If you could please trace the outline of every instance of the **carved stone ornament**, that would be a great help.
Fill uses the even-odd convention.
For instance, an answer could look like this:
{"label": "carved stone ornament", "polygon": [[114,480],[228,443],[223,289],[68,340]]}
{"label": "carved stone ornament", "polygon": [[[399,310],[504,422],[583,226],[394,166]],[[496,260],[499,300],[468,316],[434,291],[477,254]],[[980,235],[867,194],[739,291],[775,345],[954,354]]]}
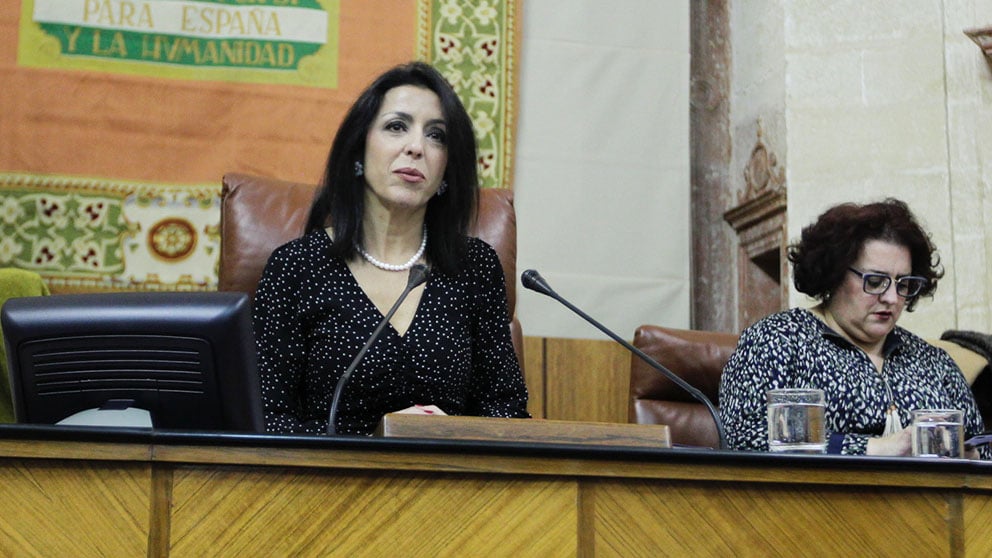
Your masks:
{"label": "carved stone ornament", "polygon": [[989,27],[965,30],[964,33],[972,39],[982,50],[986,58],[992,63],[992,26],[987,26]]}
{"label": "carved stone ornament", "polygon": [[760,120],[757,129],[757,141],[752,151],[751,156],[744,170],[746,188],[739,203],[755,199],[767,191],[774,193],[783,191],[785,182],[784,169],[777,168],[777,157],[768,150],[762,140],[763,132]]}
{"label": "carved stone ornament", "polygon": [[738,205],[726,211],[723,217],[738,234],[738,311],[737,318],[739,325],[746,326],[769,314],[788,307],[788,272],[786,252],[786,222],[787,200],[784,173],[784,169],[777,168],[776,158],[763,143],[761,122],[759,120],[756,144],[744,169],[746,189],[738,200]]}

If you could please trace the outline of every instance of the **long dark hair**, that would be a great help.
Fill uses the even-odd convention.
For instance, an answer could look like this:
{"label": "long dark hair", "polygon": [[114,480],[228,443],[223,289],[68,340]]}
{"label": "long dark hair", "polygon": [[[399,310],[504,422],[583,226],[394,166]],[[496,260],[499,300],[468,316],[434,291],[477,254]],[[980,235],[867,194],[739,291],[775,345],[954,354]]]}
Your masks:
{"label": "long dark hair", "polygon": [[943,273],[939,256],[928,234],[917,221],[905,202],[891,197],[880,202],[864,204],[845,203],[832,207],[818,217],[815,222],[803,228],[800,241],[789,246],[788,259],[793,265],[793,281],[797,290],[817,299],[827,301],[849,273],[848,268],[857,260],[865,243],[870,240],[882,240],[906,247],[910,251],[912,275],[928,278],[928,283],[917,296],[907,300],[906,311],[912,311],[920,297],[932,296]]}
{"label": "long dark hair", "polygon": [[411,62],[391,68],[371,83],[354,103],[340,125],[332,144],[321,184],[310,210],[305,233],[332,226],[333,236],[332,255],[346,259],[356,256],[355,244],[361,244],[365,181],[355,175],[355,162],[364,160],[367,133],[388,91],[398,86],[411,85],[428,89],[438,96],[446,126],[448,162],[443,176],[448,188],[444,195],[433,196],[428,203],[424,221],[430,233],[425,258],[449,276],[457,273],[466,245],[466,239],[471,221],[477,210],[479,193],[476,146],[471,120],[454,90],[441,74],[430,65],[422,62]]}

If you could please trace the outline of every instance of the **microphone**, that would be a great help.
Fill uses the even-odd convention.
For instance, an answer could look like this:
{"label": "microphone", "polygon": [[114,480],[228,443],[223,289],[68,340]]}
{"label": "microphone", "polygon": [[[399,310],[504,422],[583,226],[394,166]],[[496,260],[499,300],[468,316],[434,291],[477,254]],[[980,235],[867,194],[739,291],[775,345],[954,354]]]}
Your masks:
{"label": "microphone", "polygon": [[686,391],[707,408],[715,423],[719,439],[720,449],[727,449],[726,435],[724,428],[717,411],[709,399],[699,390],[634,346],[604,326],[584,312],[560,296],[551,288],[543,277],[535,269],[528,269],[521,276],[523,286],[529,289],[555,299],[630,351],[670,380]]}
{"label": "microphone", "polygon": [[416,264],[410,270],[407,284],[403,291],[373,332],[368,340],[339,379],[334,390],[328,418],[327,433],[331,435],[336,434],[336,427],[335,423],[340,399],[345,385],[350,377],[361,361],[368,350],[379,337],[393,315],[411,291],[428,280],[430,275],[430,269],[425,264]]}

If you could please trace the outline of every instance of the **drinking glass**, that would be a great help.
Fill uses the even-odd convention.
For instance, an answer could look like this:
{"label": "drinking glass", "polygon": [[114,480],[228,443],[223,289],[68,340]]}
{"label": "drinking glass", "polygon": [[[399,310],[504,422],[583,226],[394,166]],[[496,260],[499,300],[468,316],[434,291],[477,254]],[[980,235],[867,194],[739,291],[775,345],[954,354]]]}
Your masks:
{"label": "drinking glass", "polygon": [[825,399],[823,390],[810,388],[793,388],[791,389],[776,389],[767,391],[767,413],[769,444],[769,451],[774,452],[807,453],[814,454],[825,453],[827,445],[825,431]]}
{"label": "drinking glass", "polygon": [[912,411],[913,420],[911,434],[913,456],[924,457],[941,457],[960,458],[963,454],[964,431],[963,424],[963,411],[951,409],[923,409]]}

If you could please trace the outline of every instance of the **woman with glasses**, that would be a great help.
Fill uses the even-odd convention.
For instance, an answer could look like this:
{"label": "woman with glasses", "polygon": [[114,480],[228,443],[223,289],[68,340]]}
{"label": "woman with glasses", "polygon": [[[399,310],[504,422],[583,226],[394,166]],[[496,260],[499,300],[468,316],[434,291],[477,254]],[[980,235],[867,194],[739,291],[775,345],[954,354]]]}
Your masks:
{"label": "woman with glasses", "polygon": [[768,451],[765,391],[780,388],[820,388],[826,395],[827,452],[854,455],[910,455],[910,425],[912,410],[953,408],[964,410],[966,437],[983,432],[983,424],[968,383],[949,355],[896,324],[904,310],[912,311],[921,297],[932,296],[943,273],[934,245],[903,201],[891,199],[863,205],[847,203],[829,209],[802,231],[800,241],[788,247],[795,289],[821,302],[811,309],[798,308],[770,315],[744,331],[722,377],[719,396],[721,416],[726,428],[730,448]]}

